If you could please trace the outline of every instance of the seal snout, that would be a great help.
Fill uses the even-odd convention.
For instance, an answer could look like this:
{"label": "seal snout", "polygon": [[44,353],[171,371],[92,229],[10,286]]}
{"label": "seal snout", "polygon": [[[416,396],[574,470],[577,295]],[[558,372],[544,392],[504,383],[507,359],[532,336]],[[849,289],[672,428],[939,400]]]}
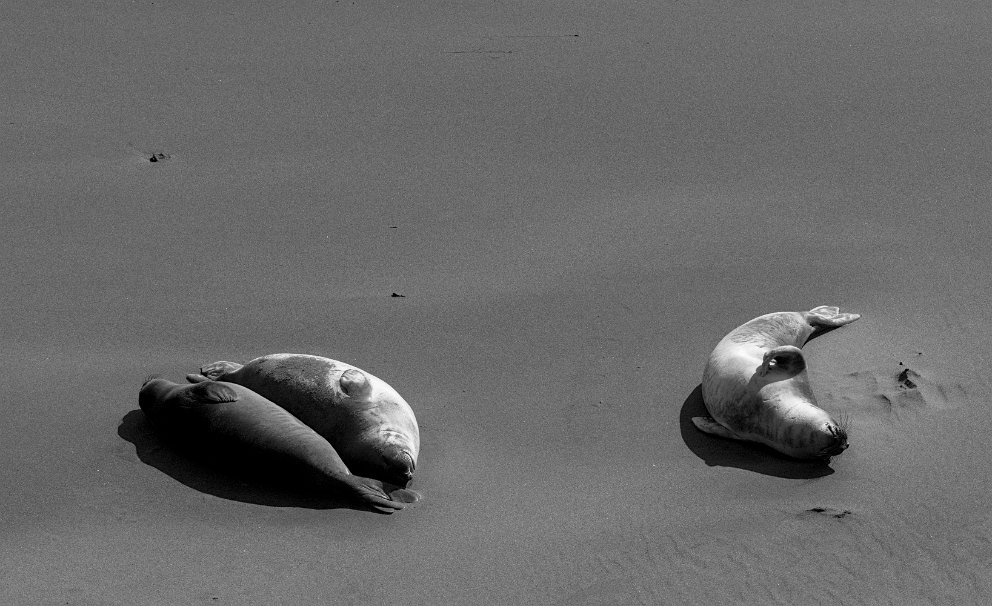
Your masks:
{"label": "seal snout", "polygon": [[394,447],[383,452],[383,461],[385,468],[386,480],[401,487],[406,487],[412,480],[416,467],[416,463],[412,455],[409,451]]}
{"label": "seal snout", "polygon": [[416,467],[416,463],[410,453],[406,451],[404,451],[401,456],[401,460],[405,461],[406,464],[405,469],[400,469],[400,477],[404,479],[403,485],[406,486],[412,480]]}
{"label": "seal snout", "polygon": [[830,424],[826,427],[826,431],[830,435],[831,443],[820,451],[823,457],[828,457],[837,456],[847,449],[849,445],[846,431],[838,426]]}

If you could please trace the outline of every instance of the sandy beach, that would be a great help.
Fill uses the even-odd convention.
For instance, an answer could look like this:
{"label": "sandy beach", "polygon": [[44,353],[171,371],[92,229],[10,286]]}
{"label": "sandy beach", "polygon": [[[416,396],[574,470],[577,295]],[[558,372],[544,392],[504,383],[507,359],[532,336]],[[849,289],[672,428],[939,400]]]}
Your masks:
{"label": "sandy beach", "polygon": [[[0,183],[0,335],[2,525],[0,602],[19,605],[330,604],[982,604],[992,597],[990,347],[992,128],[992,12],[984,2],[641,2],[481,2],[401,4],[378,2],[178,3],[143,2],[9,3],[0,9]],[[423,444],[414,485],[424,501],[389,516],[323,502],[198,465],[164,445],[138,409],[138,388],[151,372],[176,380],[216,359],[243,361],[274,352],[310,353],[346,361],[387,380],[415,408]],[[850,419],[850,449],[827,464],[802,462],[698,432],[689,420],[703,410],[699,386],[707,356],[723,335],[756,315],[832,304],[863,317],[805,347],[812,386],[823,409]]]}

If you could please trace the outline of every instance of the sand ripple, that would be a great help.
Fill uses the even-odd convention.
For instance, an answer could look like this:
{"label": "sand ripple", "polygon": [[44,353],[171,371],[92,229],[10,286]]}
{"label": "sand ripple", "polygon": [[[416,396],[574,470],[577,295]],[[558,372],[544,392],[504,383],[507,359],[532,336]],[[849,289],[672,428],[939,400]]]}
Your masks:
{"label": "sand ripple", "polygon": [[562,569],[555,571],[562,594],[559,604],[587,604],[744,603],[789,605],[811,603],[866,604],[864,591],[871,589],[870,603],[917,603],[922,597],[932,604],[974,599],[992,591],[992,583],[986,571],[992,563],[992,522],[983,519],[953,534],[931,533],[925,528],[907,529],[908,520],[886,511],[853,511],[849,508],[820,504],[789,511],[770,511],[752,519],[724,520],[711,526],[670,530],[659,527],[632,524],[590,538],[560,553]]}

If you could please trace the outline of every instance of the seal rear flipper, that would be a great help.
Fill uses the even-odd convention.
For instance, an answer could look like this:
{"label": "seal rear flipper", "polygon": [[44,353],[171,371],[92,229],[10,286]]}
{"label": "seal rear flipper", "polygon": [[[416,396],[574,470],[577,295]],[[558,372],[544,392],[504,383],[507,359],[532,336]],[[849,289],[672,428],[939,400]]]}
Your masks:
{"label": "seal rear flipper", "polygon": [[418,492],[413,490],[402,488],[400,488],[389,492],[389,496],[392,501],[396,501],[408,504],[416,503],[424,497]]}
{"label": "seal rear flipper", "polygon": [[830,306],[817,306],[806,313],[806,318],[810,325],[815,327],[834,328],[839,327],[854,322],[860,318],[860,314],[850,313],[841,313],[838,307]]}
{"label": "seal rear flipper", "polygon": [[727,439],[740,440],[744,440],[733,432],[719,423],[711,417],[692,417],[692,421],[697,428],[706,433]]}
{"label": "seal rear flipper", "polygon": [[[397,510],[403,509],[410,501],[405,499],[406,494],[398,494],[399,499],[392,499],[391,494],[387,493],[382,482],[378,480],[352,475],[348,475],[335,478],[345,486],[346,486],[350,496],[383,513],[392,513]],[[401,489],[393,493],[409,492],[419,496],[415,493]]]}
{"label": "seal rear flipper", "polygon": [[218,378],[226,374],[234,372],[240,369],[243,365],[236,363],[225,361],[218,361],[201,367],[200,372],[202,375],[211,380],[218,380]]}

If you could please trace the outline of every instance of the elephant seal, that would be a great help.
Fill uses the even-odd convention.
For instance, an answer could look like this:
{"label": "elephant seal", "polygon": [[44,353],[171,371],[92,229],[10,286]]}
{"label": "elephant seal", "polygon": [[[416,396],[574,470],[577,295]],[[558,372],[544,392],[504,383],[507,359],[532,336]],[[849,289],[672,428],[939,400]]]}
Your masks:
{"label": "elephant seal", "polygon": [[[313,355],[283,353],[260,357],[243,364],[221,361],[201,367],[201,375],[209,379],[239,384],[276,403],[326,439],[337,451],[347,467],[355,473],[404,487],[411,481],[415,470],[420,446],[419,428],[413,410],[401,396],[384,381],[349,364]],[[190,379],[195,381],[198,375],[191,375]]]}
{"label": "elephant seal", "polygon": [[709,357],[702,380],[702,395],[705,406],[712,417],[695,417],[691,420],[701,431],[726,438],[759,442],[792,457],[806,459],[823,459],[840,454],[848,447],[846,431],[823,410],[817,406],[809,384],[804,357],[800,349],[810,338],[857,320],[860,314],[840,313],[837,307],[820,306],[806,312],[780,312],[760,316],[734,329],[719,342]]}
{"label": "elephant seal", "polygon": [[415,492],[401,489],[388,493],[382,481],[352,475],[333,447],[312,429],[269,400],[239,384],[205,380],[190,384],[178,384],[156,377],[149,377],[139,392],[139,405],[154,426],[187,443],[217,447],[231,446],[260,453],[268,460],[283,462],[308,471],[331,489],[365,503],[380,511],[391,513],[420,498]]}

